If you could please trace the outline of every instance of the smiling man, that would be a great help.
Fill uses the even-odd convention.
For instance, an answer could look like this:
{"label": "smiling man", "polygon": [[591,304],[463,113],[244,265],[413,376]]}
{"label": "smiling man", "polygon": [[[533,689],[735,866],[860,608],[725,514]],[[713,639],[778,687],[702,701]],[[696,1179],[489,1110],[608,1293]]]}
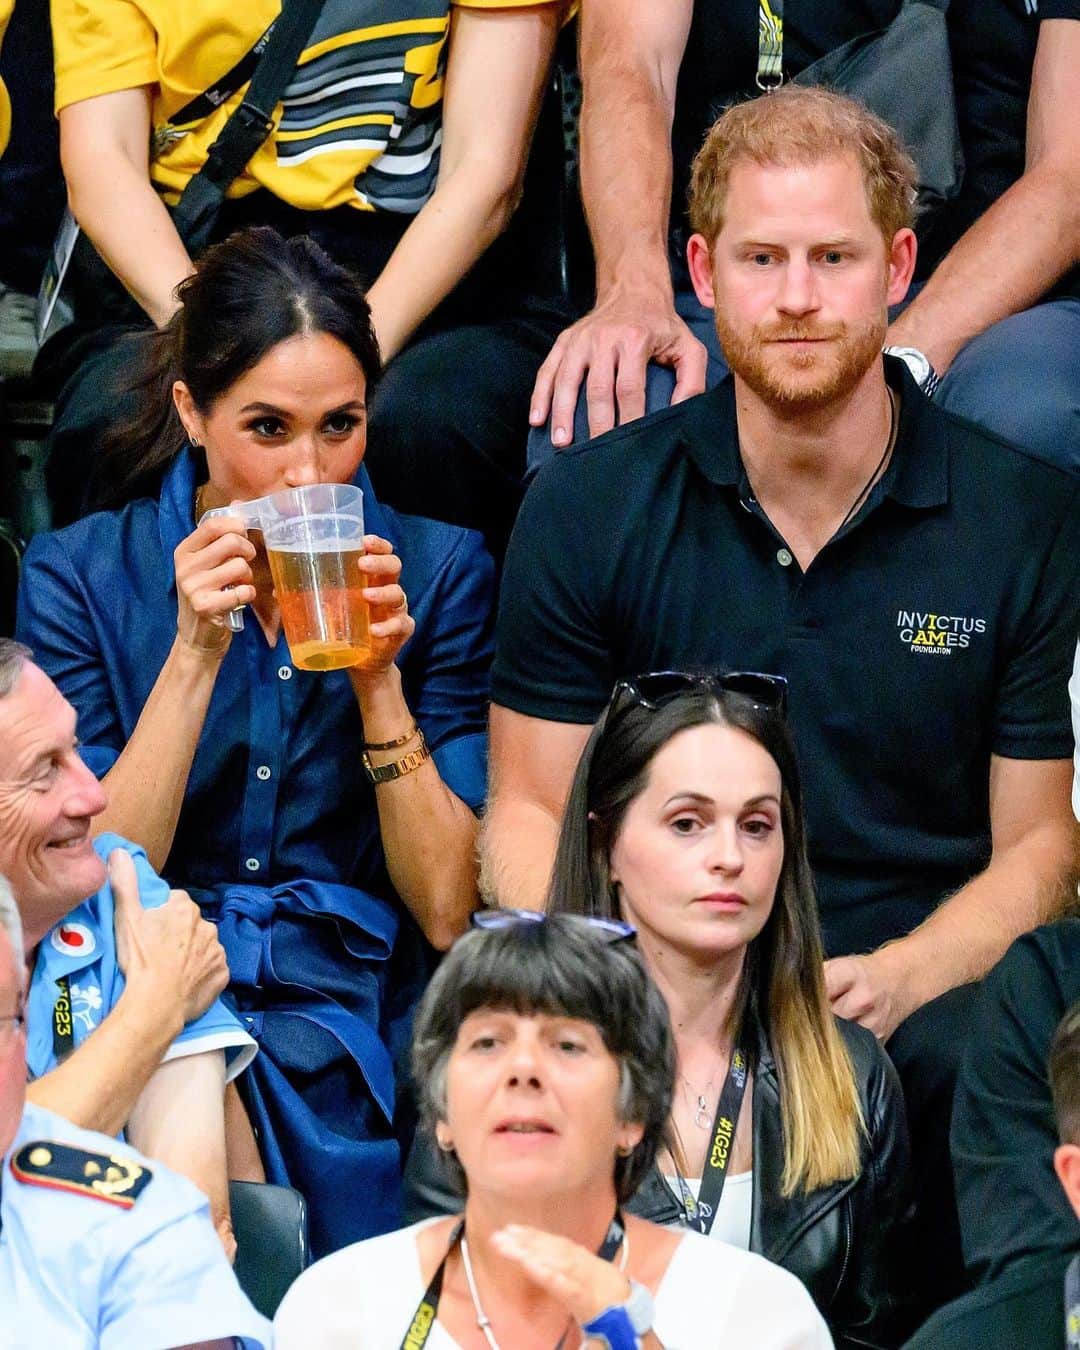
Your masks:
{"label": "smiling man", "polygon": [[270,1345],[270,1330],[239,1288],[214,1233],[205,1197],[187,1182],[108,1136],[89,1132],[26,1100],[27,1062],[25,983],[22,924],[5,879],[0,875],[0,1310],[0,1341],[7,1350],[33,1350],[44,1345],[72,1350],[149,1350],[154,1347],[182,1346],[189,1350],[262,1350]]}
{"label": "smiling man", "polygon": [[[692,178],[689,265],[698,297],[711,308],[732,375],[713,391],[555,457],[530,489],[510,548],[502,588],[491,722],[492,793],[484,833],[486,887],[512,903],[543,903],[562,806],[579,751],[616,678],[654,669],[715,667],[779,672],[790,680],[790,720],[806,782],[810,843],[829,957],[825,976],[836,1014],[857,1019],[887,1041],[905,1084],[924,1194],[948,1196],[947,1117],[971,988],[1018,934],[1056,914],[1074,876],[1067,679],[1077,627],[1080,514],[1075,480],[930,404],[898,361],[881,356],[889,306],[904,297],[916,263],[910,213],[914,168],[889,128],[852,101],[822,90],[791,87],[724,113],[701,149]],[[932,1228],[950,1236],[949,1258],[934,1256],[944,1295],[959,1264],[954,1217],[944,1213]]]}
{"label": "smiling man", "polygon": [[137,1148],[193,1179],[209,1197],[222,1239],[230,1246],[224,1123],[224,1083],[242,1069],[254,1054],[254,1041],[217,999],[227,983],[228,969],[215,931],[184,892],[171,892],[149,866],[141,849],[109,834],[91,838],[91,823],[107,804],[104,791],[79,756],[74,711],[21,645],[0,637],[0,873],[8,878],[22,917],[29,977],[28,1098],[84,1128],[113,1135],[122,1131]]}

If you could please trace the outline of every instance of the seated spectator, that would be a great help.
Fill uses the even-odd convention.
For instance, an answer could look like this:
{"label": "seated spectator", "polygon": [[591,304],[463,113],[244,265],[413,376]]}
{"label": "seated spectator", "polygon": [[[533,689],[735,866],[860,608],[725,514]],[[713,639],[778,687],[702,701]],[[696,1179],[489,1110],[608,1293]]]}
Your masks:
{"label": "seated spectator", "polygon": [[[490,529],[503,543],[518,502],[531,385],[540,361],[570,314],[535,292],[533,256],[508,249],[480,260],[513,215],[565,0],[396,0],[376,6],[325,5],[283,95],[274,129],[233,183],[214,230],[218,240],[243,224],[272,224],[288,235],[307,233],[369,284],[373,321],[388,375],[372,408],[372,445],[401,508]],[[62,160],[73,214],[117,279],[85,269],[76,296],[80,327],[59,336],[40,367],[60,382],[49,477],[62,524],[79,512],[105,429],[116,423],[115,379],[127,359],[103,320],[164,325],[177,308],[176,287],[192,271],[192,257],[170,214],[242,97],[252,66],[249,53],[280,12],[280,4],[177,6],[157,0],[58,0],[52,11]]]}
{"label": "seated spectator", "polygon": [[[783,681],[765,675],[695,676],[666,672],[620,682],[577,766],[563,821],[549,902],[553,910],[633,923],[642,937],[643,960],[667,1001],[674,1028],[678,1073],[670,1123],[672,1140],[627,1207],[648,1219],[690,1228],[768,1257],[803,1279],[841,1346],[896,1345],[909,1162],[904,1107],[895,1071],[870,1031],[831,1015],[823,984],[821,943],[794,754],[782,718]],[[455,1203],[422,1137],[405,1175],[414,1213],[448,1212]]]}
{"label": "seated spectator", "polygon": [[[1080,387],[1075,356],[1080,340],[1080,240],[1075,209],[1080,183],[1080,129],[1060,112],[1080,99],[1080,0],[954,0],[947,13],[958,126],[966,166],[959,192],[921,232],[916,282],[908,307],[895,311],[885,341],[915,351],[913,366],[943,378],[936,399],[946,408],[1058,464],[1080,471]],[[561,447],[711,388],[726,375],[725,353],[687,270],[685,203],[692,159],[719,110],[760,94],[758,20],[754,8],[683,0],[659,8],[650,0],[593,0],[581,10],[581,185],[596,257],[596,307],[562,334],[539,372],[533,396],[530,461],[540,463]],[[832,0],[784,7],[780,79],[796,77],[829,51],[890,25],[902,0]],[[896,94],[941,98],[938,88]]]}
{"label": "seated spectator", "polygon": [[92,821],[106,808],[106,793],[78,756],[75,712],[22,646],[0,637],[0,872],[9,879],[21,915],[30,977],[28,1003],[32,1026],[27,1051],[30,1100],[86,1129],[125,1137],[143,1152],[191,1178],[208,1196],[223,1240],[231,1253],[226,1157],[224,1089],[256,1053],[251,1037],[216,999],[229,978],[224,955],[213,928],[183,892],[171,892],[149,866],[142,850],[109,833],[91,840]]}
{"label": "seated spectator", "polygon": [[625,1347],[689,1346],[826,1347],[832,1341],[804,1289],[789,1274],[749,1253],[717,1246],[696,1233],[676,1233],[622,1213],[622,1207],[652,1167],[671,1103],[675,1063],[673,1042],[665,1006],[626,939],[634,932],[627,924],[591,923],[576,916],[477,914],[479,929],[461,940],[437,972],[417,1014],[413,1069],[427,1123],[466,1190],[464,1215],[428,1221],[338,1252],[305,1272],[287,1294],[275,1320],[275,1345],[281,1350],[408,1345],[474,1346],[509,1347],[583,1343]]}
{"label": "seated spectator", "polygon": [[615,680],[650,668],[777,670],[790,682],[790,725],[805,779],[810,848],[825,940],[827,991],[835,1013],[859,1021],[886,1042],[905,1088],[916,1182],[927,1228],[913,1243],[929,1296],[943,1300],[962,1278],[946,1136],[954,1080],[976,982],[1018,935],[1057,914],[1075,882],[1067,679],[1080,619],[1080,489],[1074,479],[944,412],[920,393],[901,361],[880,356],[888,303],[904,295],[915,257],[909,216],[913,169],[888,127],[852,101],[821,90],[789,87],[726,112],[695,163],[691,265],[702,301],[712,303],[733,374],[711,393],[556,457],[537,477],[519,515],[503,578],[491,716],[492,796],[485,822],[486,888],[502,900],[544,904],[562,809],[579,754]]}
{"label": "seated spectator", "polygon": [[[1037,1347],[1041,1350],[1072,1349],[1080,1322],[1080,1134],[1080,1005],[1074,1005],[1055,1031],[1049,1054],[1049,1077],[1058,1145],[1052,1148],[1052,1166],[1060,1185],[1055,1208],[1067,1208],[1071,1218],[1069,1241],[1063,1251],[1046,1250],[1017,1260],[962,1298],[939,1311],[908,1344],[908,1350],[951,1350],[955,1346],[977,1347],[981,1350],[1013,1350],[1017,1347]],[[1007,1194],[995,1199],[993,1217],[1005,1235],[1023,1218],[1009,1207]],[[1044,1162],[1041,1150],[1037,1155],[1016,1156],[1015,1163],[1023,1170]]]}
{"label": "seated spectator", "polygon": [[[1047,1257],[1072,1251],[1077,1235],[1071,1210],[1065,1203],[1051,1167],[1056,1131],[1047,1070],[1047,1049],[1055,1027],[1080,996],[1080,920],[1069,917],[1018,939],[985,981],[970,1042],[957,1083],[951,1142],[964,1255],[969,1275],[980,1282],[992,1281],[1024,1257]],[[1077,769],[1073,781],[1073,812],[1080,818],[1080,644],[1069,688],[1072,696]]]}
{"label": "seated spectator", "polygon": [[666,673],[620,682],[578,765],[563,819],[549,902],[555,910],[625,920],[638,929],[644,963],[666,999],[674,1030],[678,1071],[670,1122],[674,1146],[664,1152],[629,1207],[654,1221],[683,1224],[762,1254],[799,1276],[815,1298],[838,1346],[896,1345],[909,1165],[903,1101],[894,1068],[870,1031],[830,1013],[822,971],[822,950],[794,752],[781,715],[782,683],[761,675],[697,677]]}
{"label": "seated spectator", "polygon": [[270,1349],[270,1329],[241,1292],[214,1233],[205,1196],[184,1179],[108,1135],[87,1130],[25,1098],[28,1066],[23,938],[19,915],[5,882],[0,878],[0,1225],[0,1301],[3,1344],[13,1350],[36,1350],[44,1346],[88,1350],[119,1346]]}
{"label": "seated spectator", "polygon": [[[231,993],[263,1050],[240,1086],[257,1129],[268,1180],[296,1186],[308,1199],[316,1252],[396,1226],[400,1188],[393,1060],[426,977],[430,948],[450,946],[476,903],[476,817],[485,789],[485,736],[492,568],[478,535],[389,511],[378,504],[363,470],[366,399],[379,365],[368,308],[358,283],[313,244],[259,226],[209,250],[180,290],[180,309],[150,343],[139,418],[117,443],[118,475],[164,467],[162,492],[33,541],[23,567],[18,628],[78,713],[88,758],[105,776],[110,801],[100,826],[142,842],[151,864],[188,890],[219,927],[232,974]],[[293,669],[260,533],[249,539],[237,517],[202,518],[204,511],[303,484],[354,479],[364,490],[365,554],[360,560],[373,641],[361,667],[318,673]],[[232,634],[226,616],[239,603],[251,606],[244,632]]]}
{"label": "seated spectator", "polygon": [[1046,1258],[1072,1251],[1076,1241],[1076,1223],[1053,1174],[1053,1150],[1057,1138],[1047,1067],[1048,1049],[1056,1026],[1080,995],[1080,919],[1068,918],[1021,937],[986,979],[957,1085],[952,1132],[952,1152],[965,1261],[970,1276],[980,1283],[992,1282],[1024,1258]]}
{"label": "seated spectator", "polygon": [[[11,129],[11,99],[3,80],[0,80],[0,157],[8,145]],[[14,0],[0,0],[0,46],[2,46],[4,36],[13,10]]]}
{"label": "seated spectator", "polygon": [[[10,288],[14,294],[0,295],[0,370],[5,378],[28,376],[36,350],[32,304],[64,209],[64,183],[59,158],[57,125],[53,113],[53,59],[48,0],[20,0],[16,9],[12,0],[0,0],[0,249],[0,288]],[[2,514],[11,514],[7,502]]]}

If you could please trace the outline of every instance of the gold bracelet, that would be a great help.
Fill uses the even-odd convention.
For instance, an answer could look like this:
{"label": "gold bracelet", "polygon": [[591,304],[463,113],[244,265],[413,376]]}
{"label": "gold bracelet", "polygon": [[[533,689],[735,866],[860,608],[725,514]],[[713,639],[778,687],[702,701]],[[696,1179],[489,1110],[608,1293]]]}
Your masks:
{"label": "gold bracelet", "polygon": [[365,772],[370,782],[377,786],[382,783],[396,780],[412,772],[421,766],[431,755],[422,731],[418,729],[419,747],[407,753],[398,760],[384,765],[374,766],[366,749],[362,753],[362,761]]}
{"label": "gold bracelet", "polygon": [[412,727],[404,734],[394,739],[379,743],[366,742],[364,747],[366,750],[381,751],[399,748],[404,745],[418,733],[419,729],[415,720]]}

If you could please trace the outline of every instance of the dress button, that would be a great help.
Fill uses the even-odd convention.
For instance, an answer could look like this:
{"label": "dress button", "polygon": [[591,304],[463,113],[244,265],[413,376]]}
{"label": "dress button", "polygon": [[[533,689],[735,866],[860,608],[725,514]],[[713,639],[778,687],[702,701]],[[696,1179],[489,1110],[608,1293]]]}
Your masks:
{"label": "dress button", "polygon": [[292,678],[293,671],[291,667],[287,665],[283,665],[277,670],[278,677],[282,680],[288,680]]}
{"label": "dress button", "polygon": [[785,548],[781,548],[776,555],[777,560],[780,565],[784,567],[790,566],[793,561],[793,555]]}
{"label": "dress button", "polygon": [[265,765],[260,765],[256,770],[256,777],[261,781],[268,781],[271,777],[271,770],[269,766]]}
{"label": "dress button", "polygon": [[258,858],[250,857],[245,860],[245,867],[251,872],[258,872],[260,865]]}

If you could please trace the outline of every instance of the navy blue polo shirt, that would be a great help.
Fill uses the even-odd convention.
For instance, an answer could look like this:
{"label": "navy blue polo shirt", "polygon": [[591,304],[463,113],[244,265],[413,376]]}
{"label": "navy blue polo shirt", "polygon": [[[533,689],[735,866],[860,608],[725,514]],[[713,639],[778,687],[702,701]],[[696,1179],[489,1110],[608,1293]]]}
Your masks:
{"label": "navy blue polo shirt", "polygon": [[886,375],[902,393],[897,442],[889,468],[855,518],[824,547],[804,573],[753,497],[738,449],[733,380],[693,400],[556,455],[539,474],[523,504],[505,562],[493,673],[493,701],[523,714],[562,723],[594,721],[618,677],[652,669],[716,667],[780,672],[790,680],[790,718],[804,781],[811,853],[830,953],[866,950],[909,931],[990,860],[988,773],[991,754],[1020,759],[1065,759],[1073,752],[1067,684],[1077,632],[1080,482],[927,402],[899,363],[889,358]]}
{"label": "navy blue polo shirt", "polygon": [[[270,885],[299,878],[345,883],[387,898],[394,897],[384,863],[373,789],[363,773],[360,756],[364,736],[358,706],[345,672],[307,672],[293,668],[283,633],[271,648],[257,623],[249,620],[224,657],[195,754],[173,847],[163,873],[194,889],[239,881]],[[184,451],[166,475],[160,501],[138,500],[118,512],[94,514],[59,532],[34,538],[24,561],[17,632],[78,712],[84,757],[97,772],[104,774],[128,740],[175,638],[177,606],[173,550],[193,530],[194,460]],[[406,700],[425,734],[445,783],[474,809],[482,803],[486,784],[486,721],[494,571],[479,534],[393,511],[377,503],[363,468],[355,481],[363,489],[366,529],[390,540],[403,562],[402,578],[417,630],[398,658]]]}

